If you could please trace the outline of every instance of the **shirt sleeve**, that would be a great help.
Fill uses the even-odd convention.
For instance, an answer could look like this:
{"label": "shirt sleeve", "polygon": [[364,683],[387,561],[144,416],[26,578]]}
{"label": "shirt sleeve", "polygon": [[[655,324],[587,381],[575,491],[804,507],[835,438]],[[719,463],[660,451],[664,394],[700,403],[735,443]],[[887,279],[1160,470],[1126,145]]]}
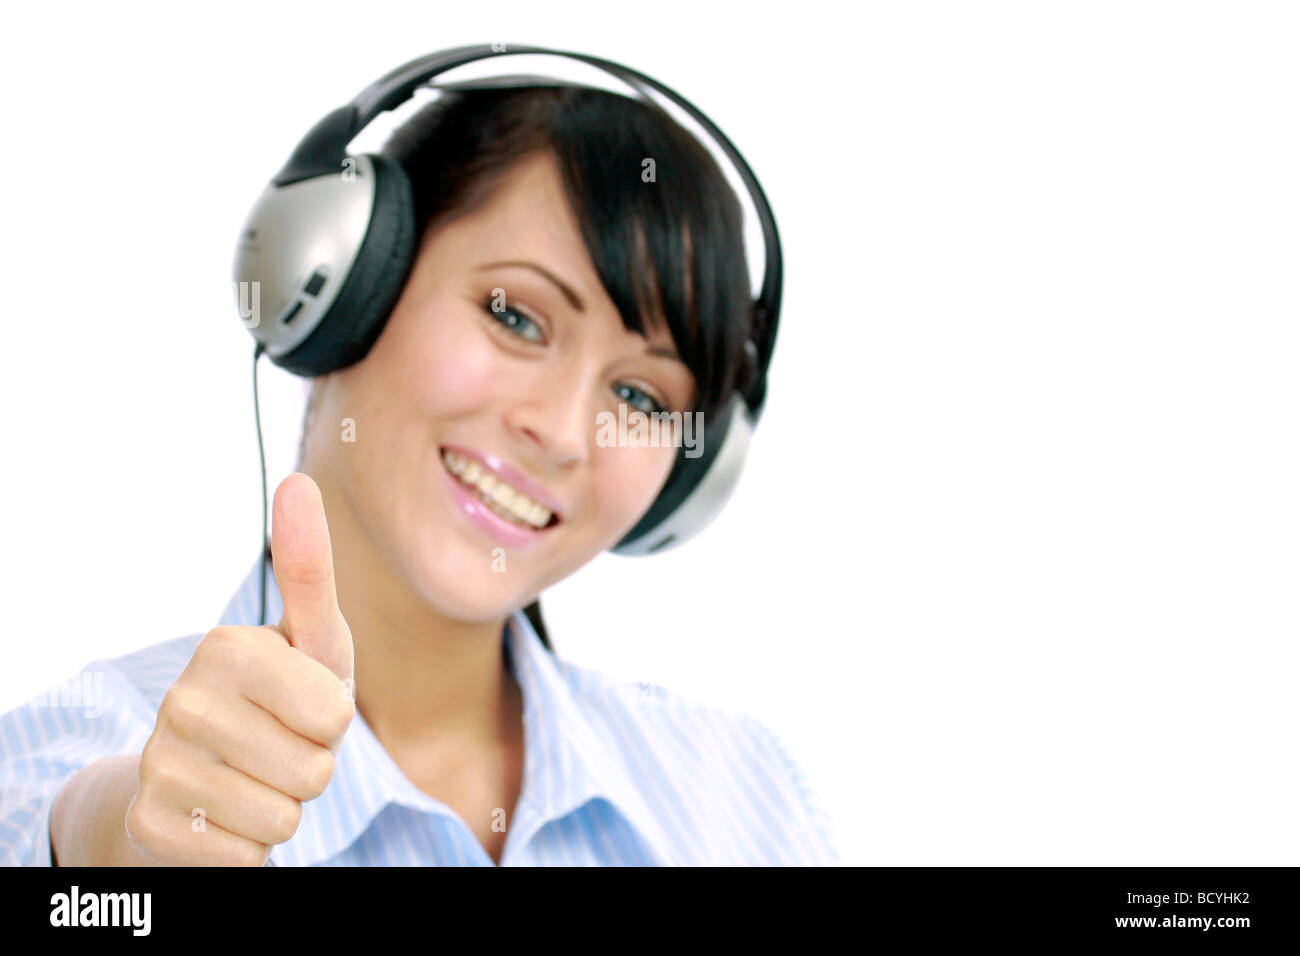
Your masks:
{"label": "shirt sleeve", "polygon": [[49,829],[51,807],[60,790],[75,773],[98,759],[119,754],[141,752],[153,729],[157,712],[114,661],[100,660],[87,665],[76,675],[0,716],[0,866],[52,866]]}
{"label": "shirt sleeve", "polygon": [[769,727],[754,717],[745,715],[743,719],[744,725],[764,749],[770,766],[775,774],[779,775],[783,790],[790,794],[794,812],[789,821],[795,839],[807,859],[790,860],[791,865],[842,866],[834,824],[818,793],[811,785],[802,767],[791,755],[783,740]]}

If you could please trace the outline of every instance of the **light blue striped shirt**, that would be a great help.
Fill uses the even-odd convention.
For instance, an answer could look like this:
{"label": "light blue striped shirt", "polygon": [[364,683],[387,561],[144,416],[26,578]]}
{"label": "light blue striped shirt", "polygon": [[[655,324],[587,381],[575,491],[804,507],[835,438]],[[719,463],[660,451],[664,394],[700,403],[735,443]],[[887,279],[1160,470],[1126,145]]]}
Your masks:
{"label": "light blue striped shirt", "polygon": [[[689,701],[654,685],[622,682],[563,660],[546,650],[522,609],[504,627],[505,652],[524,699],[525,761],[522,791],[508,825],[501,865],[840,865],[831,822],[800,768],[771,729],[749,715]],[[76,676],[0,717],[0,865],[50,865],[49,818],[54,796],[75,772],[99,758],[142,750],[154,727],[162,697],[186,666],[203,634],[169,640],[116,659],[91,662]],[[493,861],[457,812],[411,783],[357,711],[343,739],[330,783],[321,796],[304,804],[301,822],[293,838],[272,848],[270,863],[283,866],[493,865]],[[258,624],[258,561],[230,602],[220,624]],[[283,605],[272,574],[267,577],[267,620],[279,621]]]}

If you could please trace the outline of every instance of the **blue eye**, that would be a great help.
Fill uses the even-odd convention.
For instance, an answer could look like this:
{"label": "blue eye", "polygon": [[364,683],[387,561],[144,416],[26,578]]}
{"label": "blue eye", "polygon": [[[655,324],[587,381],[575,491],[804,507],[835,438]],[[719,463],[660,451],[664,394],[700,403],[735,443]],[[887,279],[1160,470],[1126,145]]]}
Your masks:
{"label": "blue eye", "polygon": [[[500,310],[495,309],[489,304],[486,309],[494,319],[500,324],[526,340],[534,342],[540,341],[540,326],[533,320],[513,309],[507,308]],[[538,335],[534,337],[522,334],[520,330],[525,322],[538,330]]]}
{"label": "blue eye", "polygon": [[666,411],[653,397],[646,392],[634,386],[626,385],[620,385],[615,388],[615,393],[632,392],[641,395],[644,400],[641,404],[629,400],[629,404],[648,415]]}

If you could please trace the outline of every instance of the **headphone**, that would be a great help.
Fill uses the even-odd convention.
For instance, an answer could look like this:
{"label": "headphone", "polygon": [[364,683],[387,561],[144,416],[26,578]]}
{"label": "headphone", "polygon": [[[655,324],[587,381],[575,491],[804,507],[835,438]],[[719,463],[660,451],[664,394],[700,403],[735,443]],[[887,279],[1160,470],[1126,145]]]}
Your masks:
{"label": "headphone", "polygon": [[[389,72],[312,127],[258,198],[242,228],[233,269],[237,300],[251,287],[258,297],[252,323],[243,321],[258,343],[254,355],[254,397],[256,406],[256,359],[264,350],[278,366],[300,376],[318,376],[362,360],[378,337],[405,284],[418,242],[410,182],[399,164],[379,154],[348,155],[346,146],[379,114],[407,102],[418,88],[443,72],[479,60],[519,54],[547,54],[578,60],[602,69],[627,83],[649,104],[666,113],[644,90],[647,85],[675,102],[710,134],[736,168],[751,197],[764,235],[765,277],[754,307],[754,334],[745,347],[750,376],[747,385],[732,396],[727,410],[704,428],[697,457],[679,454],[662,490],[646,513],[611,551],[624,555],[645,555],[678,545],[701,531],[720,511],[737,484],[765,400],[767,371],[775,342],[782,285],[782,252],[773,214],[753,172],[726,136],[690,102],[660,83],[625,66],[588,55],[527,46],[484,44],[448,49],[417,58]],[[447,89],[582,84],[542,77],[502,76],[434,86]],[[263,456],[264,536],[265,532],[265,465]]]}

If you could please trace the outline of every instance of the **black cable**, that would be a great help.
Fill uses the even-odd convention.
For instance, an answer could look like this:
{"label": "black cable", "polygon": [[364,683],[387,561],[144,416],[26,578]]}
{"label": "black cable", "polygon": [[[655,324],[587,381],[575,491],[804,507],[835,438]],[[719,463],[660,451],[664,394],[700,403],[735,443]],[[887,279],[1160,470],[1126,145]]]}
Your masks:
{"label": "black cable", "polygon": [[270,547],[267,538],[268,513],[266,467],[260,416],[260,407],[258,393],[258,360],[265,349],[263,343],[256,342],[253,357],[253,393],[259,455],[261,466],[261,476],[263,507],[259,546],[261,550],[260,603],[259,621],[262,625],[266,625],[266,590],[267,568]]}

